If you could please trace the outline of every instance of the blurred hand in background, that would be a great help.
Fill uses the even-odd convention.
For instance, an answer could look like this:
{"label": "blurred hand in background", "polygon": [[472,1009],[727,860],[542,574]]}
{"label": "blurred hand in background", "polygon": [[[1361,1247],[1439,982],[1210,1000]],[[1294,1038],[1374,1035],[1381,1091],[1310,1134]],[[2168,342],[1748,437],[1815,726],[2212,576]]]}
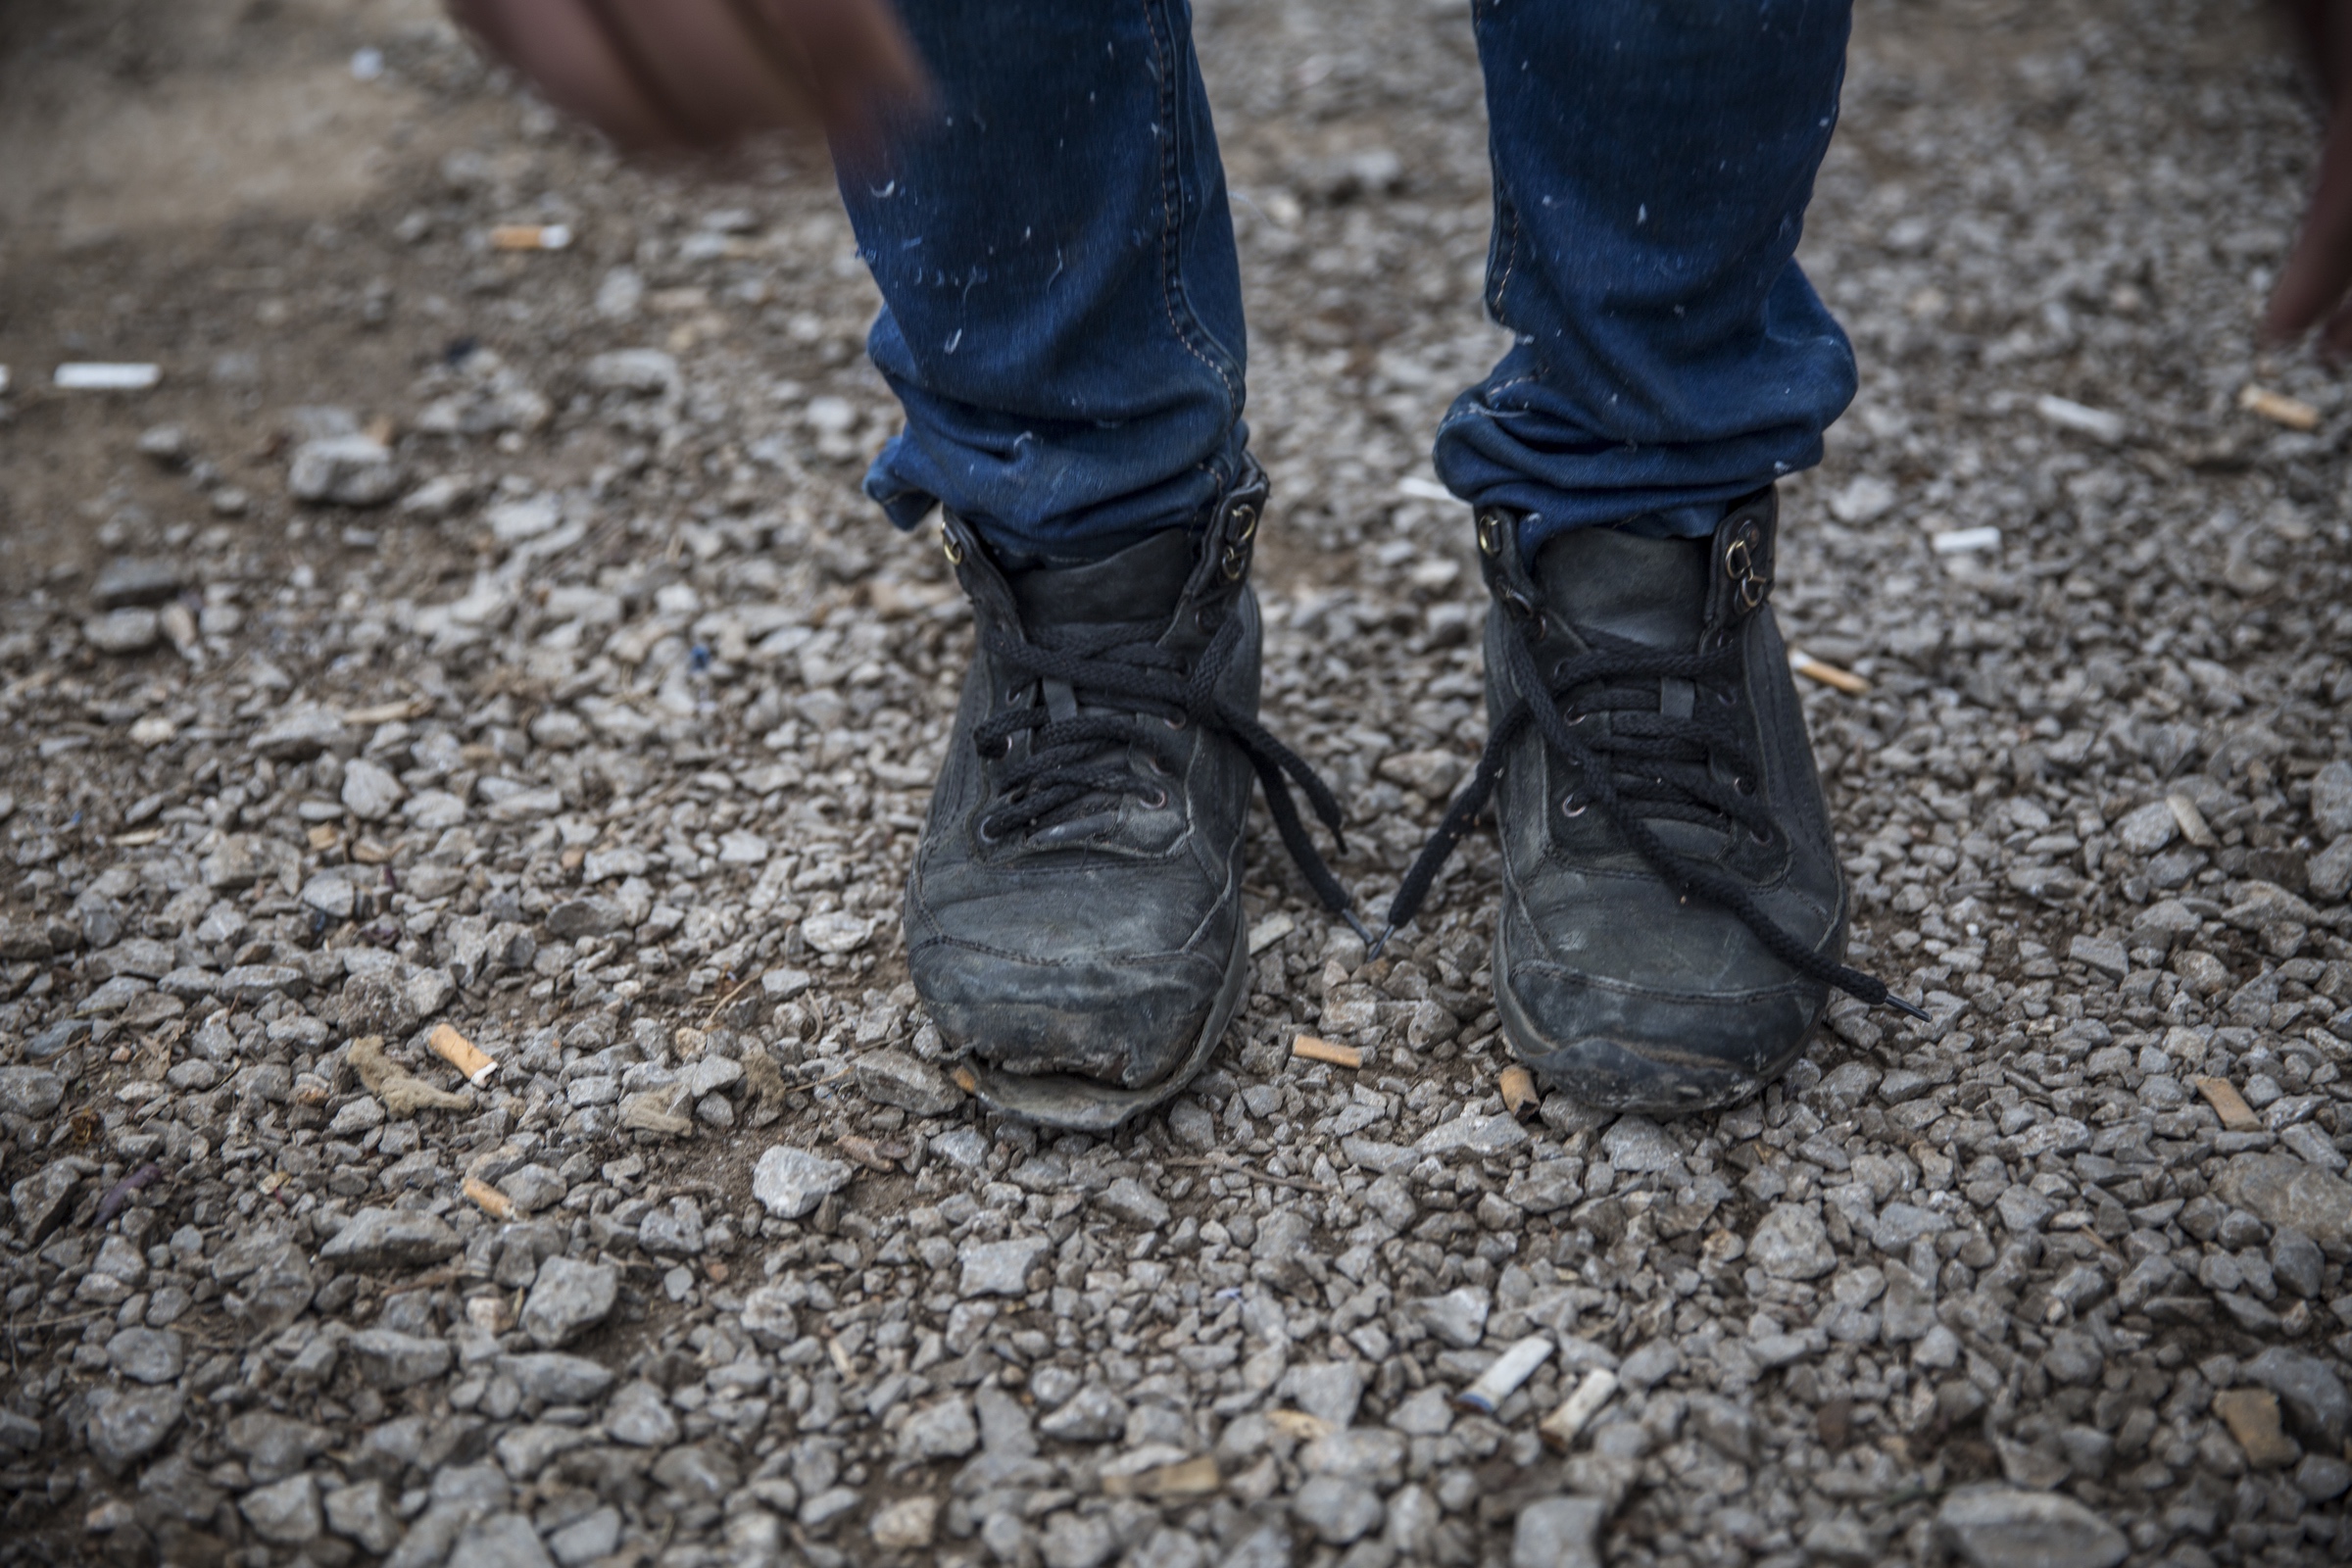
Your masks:
{"label": "blurred hand in background", "polygon": [[2267,336],[2289,341],[2325,319],[2324,346],[2332,355],[2352,354],[2352,310],[2344,299],[2352,281],[2352,10],[2337,0],[2278,0],[2314,69],[2329,112],[2318,181],[2297,241],[2272,298],[2265,322]]}
{"label": "blurred hand in background", "polygon": [[531,80],[554,105],[586,121],[624,147],[638,152],[719,149],[749,135],[775,129],[822,129],[839,160],[855,168],[876,163],[888,124],[920,107],[928,95],[922,66],[887,0],[448,0],[456,20]]}

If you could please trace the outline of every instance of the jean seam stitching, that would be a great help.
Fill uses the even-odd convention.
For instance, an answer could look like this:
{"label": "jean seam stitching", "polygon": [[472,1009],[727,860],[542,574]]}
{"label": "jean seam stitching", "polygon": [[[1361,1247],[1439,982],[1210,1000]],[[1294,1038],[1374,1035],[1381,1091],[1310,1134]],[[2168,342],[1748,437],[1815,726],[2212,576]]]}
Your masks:
{"label": "jean seam stitching", "polygon": [[1519,242],[1519,225],[1516,205],[1510,201],[1504,186],[1498,180],[1495,189],[1495,201],[1504,235],[1503,260],[1501,274],[1494,286],[1494,310],[1497,320],[1504,320],[1505,300],[1508,284],[1515,271],[1516,258]]}
{"label": "jean seam stitching", "polygon": [[1152,0],[1144,0],[1148,30],[1160,60],[1160,118],[1167,144],[1161,160],[1161,193],[1164,219],[1161,239],[1163,310],[1178,343],[1216,377],[1231,402],[1238,406],[1241,394],[1230,372],[1196,342],[1197,322],[1188,327],[1189,304],[1179,309],[1181,268],[1180,257],[1182,235],[1181,162],[1176,106],[1181,87],[1172,49],[1173,27],[1164,28],[1164,10]]}
{"label": "jean seam stitching", "polygon": [[[1516,204],[1510,198],[1507,186],[1501,176],[1500,160],[1494,159],[1494,198],[1497,227],[1501,241],[1501,270],[1493,286],[1493,312],[1498,321],[1504,321],[1505,296],[1508,284],[1515,272],[1519,236],[1519,225]],[[1477,12],[1489,9],[1481,0],[1474,0],[1474,21]]]}

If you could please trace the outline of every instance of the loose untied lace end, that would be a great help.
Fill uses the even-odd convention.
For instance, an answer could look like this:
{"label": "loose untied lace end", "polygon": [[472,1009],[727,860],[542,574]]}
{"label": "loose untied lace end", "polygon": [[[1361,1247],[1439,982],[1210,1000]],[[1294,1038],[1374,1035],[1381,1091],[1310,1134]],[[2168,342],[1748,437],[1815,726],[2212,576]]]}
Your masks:
{"label": "loose untied lace end", "polygon": [[1886,1004],[1913,1019],[1924,1022],[1933,1022],[1933,1015],[1923,1007],[1889,992],[1884,999]]}
{"label": "loose untied lace end", "polygon": [[1337,912],[1354,934],[1364,943],[1367,951],[1367,961],[1378,955],[1381,947],[1390,933],[1387,929],[1376,935],[1366,926],[1352,908],[1343,908]]}

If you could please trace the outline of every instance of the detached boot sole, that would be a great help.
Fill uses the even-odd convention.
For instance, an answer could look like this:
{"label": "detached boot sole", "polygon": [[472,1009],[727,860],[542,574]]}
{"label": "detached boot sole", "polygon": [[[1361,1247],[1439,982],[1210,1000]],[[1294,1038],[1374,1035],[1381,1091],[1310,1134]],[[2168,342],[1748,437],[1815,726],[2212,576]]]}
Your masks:
{"label": "detached boot sole", "polygon": [[1240,921],[1220,988],[1197,1041],[1163,1080],[1139,1089],[1122,1089],[1098,1079],[1070,1073],[1022,1074],[1004,1071],[973,1057],[965,1062],[975,1081],[972,1091],[986,1108],[1061,1130],[1106,1135],[1134,1116],[1160,1105],[1184,1090],[1199,1075],[1222,1038],[1246,993],[1249,970],[1246,921]]}

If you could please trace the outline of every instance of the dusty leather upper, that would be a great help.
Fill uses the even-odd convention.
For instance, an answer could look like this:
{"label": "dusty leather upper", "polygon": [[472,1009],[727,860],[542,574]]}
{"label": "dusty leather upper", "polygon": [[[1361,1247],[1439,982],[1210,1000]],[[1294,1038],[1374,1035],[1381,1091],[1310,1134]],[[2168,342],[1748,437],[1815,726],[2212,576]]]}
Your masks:
{"label": "dusty leather upper", "polygon": [[[1530,729],[1511,754],[1495,799],[1503,852],[1503,906],[1496,935],[1495,981],[1504,1018],[1522,1054],[1569,1092],[1596,1103],[1662,1110],[1725,1103],[1750,1093],[1790,1058],[1826,1004],[1827,987],[1788,969],[1730,908],[1677,892],[1590,802],[1580,768]],[[1637,813],[1673,853],[1711,861],[1736,875],[1774,922],[1810,948],[1836,957],[1844,946],[1846,895],[1786,655],[1768,605],[1774,515],[1770,491],[1734,509],[1712,539],[1655,540],[1599,528],[1559,535],[1525,568],[1507,527],[1493,531],[1488,572],[1498,597],[1488,623],[1489,708],[1498,714],[1514,700],[1559,702],[1551,691],[1519,691],[1500,639],[1531,635],[1538,667],[1553,672],[1596,632],[1684,653],[1735,642],[1741,653],[1729,682],[1654,678],[1656,712],[1687,717],[1708,703],[1739,726],[1775,831],[1763,839],[1740,824]],[[1584,735],[1628,721],[1615,711],[1584,713]],[[1718,759],[1710,769],[1729,785],[1731,770]]]}
{"label": "dusty leather upper", "polygon": [[1192,667],[1230,618],[1240,622],[1215,688],[1231,705],[1254,715],[1259,676],[1259,621],[1246,578],[1255,501],[1240,491],[1220,506],[1205,531],[1170,529],[1091,566],[1004,574],[959,521],[948,520],[950,547],[982,633],[908,885],[905,916],[911,977],[944,1040],[1010,1073],[1079,1072],[1127,1089],[1156,1083],[1191,1054],[1225,993],[1242,933],[1242,845],[1253,774],[1243,756],[1198,723],[1153,716],[1182,759],[1170,772],[1138,747],[1103,759],[1136,775],[1136,790],[1090,798],[1062,819],[1033,831],[990,834],[988,821],[1006,770],[1025,756],[1030,734],[1014,734],[1002,757],[984,757],[972,739],[982,722],[1013,706],[1043,704],[1055,718],[1080,713],[1084,691],[1008,668],[985,647],[990,630],[1047,644],[1123,624]]}

